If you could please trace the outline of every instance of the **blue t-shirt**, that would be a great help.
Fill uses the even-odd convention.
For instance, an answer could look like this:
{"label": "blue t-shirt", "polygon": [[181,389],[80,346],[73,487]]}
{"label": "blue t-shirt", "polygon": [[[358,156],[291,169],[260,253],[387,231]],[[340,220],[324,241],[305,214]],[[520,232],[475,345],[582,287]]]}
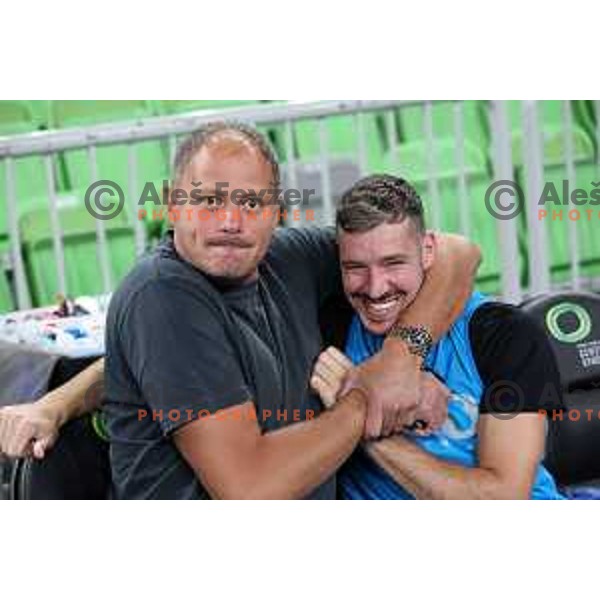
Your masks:
{"label": "blue t-shirt", "polygon": [[[406,434],[422,449],[441,459],[469,467],[477,467],[477,424],[479,417],[479,405],[484,392],[484,387],[473,356],[469,336],[469,321],[476,309],[488,300],[481,293],[473,293],[462,314],[447,333],[432,348],[425,360],[425,367],[444,380],[451,393],[448,406],[448,417],[442,428],[428,436]],[[412,495],[401,486],[359,447],[338,473],[338,486],[341,497],[347,499],[415,499]],[[363,325],[358,315],[354,315],[351,324],[345,348],[345,352],[354,364],[359,364],[378,352],[382,347],[384,336],[371,334]],[[541,463],[538,468],[531,494],[531,499],[561,499],[560,495],[552,477]]]}

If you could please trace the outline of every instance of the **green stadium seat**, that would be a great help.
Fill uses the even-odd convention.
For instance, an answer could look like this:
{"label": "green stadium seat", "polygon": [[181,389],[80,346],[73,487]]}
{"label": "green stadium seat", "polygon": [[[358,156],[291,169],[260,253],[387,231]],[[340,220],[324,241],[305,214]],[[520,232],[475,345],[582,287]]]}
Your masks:
{"label": "green stadium seat", "polygon": [[[549,201],[537,207],[547,211],[547,216],[541,221],[546,229],[552,282],[561,283],[568,281],[570,277],[569,238],[569,221],[568,214],[570,210],[578,209],[581,218],[573,224],[577,240],[581,273],[585,277],[600,277],[600,237],[597,233],[598,229],[598,206],[557,205]],[[574,163],[576,176],[575,181],[569,184],[570,193],[577,188],[583,189],[589,194],[592,189],[591,182],[600,180],[599,173],[594,158],[592,143],[588,137],[579,135],[575,148]],[[556,137],[551,145],[547,144],[545,148],[544,183],[553,183],[559,198],[563,200],[563,182],[568,176],[563,157],[563,146]],[[526,192],[527,173],[525,167],[518,167],[517,172],[517,180]],[[590,221],[585,211],[589,209],[593,210]],[[557,211],[556,220],[552,220],[553,211]],[[562,209],[562,220],[557,216]]]}
{"label": "green stadium seat", "polygon": [[[79,192],[76,196],[60,198],[59,216],[63,240],[67,293],[72,296],[104,293],[97,241],[95,220],[79,202],[83,192]],[[20,224],[24,256],[34,305],[44,305],[54,303],[56,299],[56,293],[60,291],[54,254],[51,224],[49,210],[45,208],[31,211],[22,216]],[[134,231],[123,213],[119,217],[104,222],[113,289],[135,263]]]}
{"label": "green stadium seat", "polygon": [[15,307],[14,306],[12,295],[9,283],[6,274],[3,270],[0,270],[0,314],[12,311]]}
{"label": "green stadium seat", "polygon": [[[463,118],[465,138],[471,143],[484,151],[489,145],[489,133],[483,111],[485,110],[483,103],[478,101],[464,101]],[[402,142],[425,141],[425,111],[423,106],[412,106],[398,109],[396,114],[399,122],[400,139]],[[433,134],[434,138],[446,139],[455,137],[454,102],[434,102],[432,106]]]}
{"label": "green stadium seat", "polygon": [[22,101],[28,103],[34,118],[40,129],[49,129],[50,117],[50,107],[51,101],[47,100],[32,100],[28,101]]}
{"label": "green stadium seat", "polygon": [[[51,106],[51,127],[60,129],[92,126],[110,122],[133,121],[154,116],[155,112],[152,104],[147,101],[52,101]],[[167,144],[163,141],[153,141],[135,143],[137,162],[136,195],[142,192],[144,182],[167,178],[169,173]],[[114,181],[129,195],[129,156],[127,144],[116,144],[108,146],[99,146],[96,150],[98,178]],[[64,152],[64,159],[66,167],[66,183],[69,189],[86,189],[92,181],[92,172],[88,159],[87,150],[73,150]]]}
{"label": "green stadium seat", "polygon": [[596,123],[594,105],[594,101],[586,100],[577,100],[572,102],[578,123],[582,126],[592,141],[596,150],[598,150],[597,145],[598,141],[596,139]]}
{"label": "green stadium seat", "polygon": [[[538,125],[543,137],[544,153],[547,162],[553,164],[561,160],[565,148],[562,117],[562,101],[539,101],[538,105]],[[522,101],[508,101],[508,117],[511,130],[512,146],[512,159],[514,167],[521,167],[524,163],[524,133],[522,125]],[[583,125],[586,121],[581,103],[573,100],[571,104],[572,114],[572,121],[574,154],[580,157],[592,158],[594,151],[593,146],[590,142],[590,134]]]}
{"label": "green stadium seat", "polygon": [[[266,103],[271,101],[257,100],[161,100],[156,102],[158,113],[166,115],[173,115],[204,110],[223,110],[255,106],[262,103]],[[279,161],[285,161],[285,147],[283,135],[283,128],[280,126],[258,126],[259,131],[266,135],[275,148]]]}
{"label": "green stadium seat", "polygon": [[[359,161],[359,135],[356,117],[349,115],[326,117],[328,137],[328,155],[331,160],[341,159]],[[367,168],[368,172],[381,172],[385,163],[385,152],[388,144],[385,136],[383,123],[379,115],[372,113],[365,113],[363,118],[365,132]],[[295,138],[295,145],[298,159],[304,162],[318,162],[320,157],[320,128],[318,120],[298,121],[294,126]]]}
{"label": "green stadium seat", "polygon": [[10,285],[6,269],[10,263],[9,258],[10,249],[8,236],[5,234],[0,234],[0,314],[6,312],[13,311],[16,307],[14,304]]}
{"label": "green stadium seat", "polygon": [[[500,291],[502,263],[497,228],[497,222],[487,211],[484,200],[486,191],[493,179],[486,170],[486,158],[482,151],[475,145],[465,142],[465,176],[470,224],[469,229],[469,237],[482,248],[483,260],[477,276],[477,288],[484,292],[495,293]],[[459,200],[460,196],[459,177],[455,155],[455,139],[435,139],[436,178],[439,194],[439,205],[440,211],[438,215],[439,229],[448,232],[461,233],[460,212]],[[433,212],[436,208],[432,205],[433,199],[429,197],[428,178],[428,147],[424,141],[403,144],[398,147],[396,160],[389,153],[387,171],[402,177],[414,185],[424,201],[426,222],[428,227],[433,227],[436,221]]]}
{"label": "green stadium seat", "polygon": [[[47,194],[46,177],[46,170],[44,160],[39,156],[21,157],[15,159],[15,178],[17,205],[18,211],[27,210],[35,206],[36,199]],[[0,101],[0,136],[10,136],[31,133],[38,130],[39,126],[28,101]],[[4,160],[0,160],[0,236],[6,236],[8,231],[6,166]]]}
{"label": "green stadium seat", "polygon": [[20,100],[22,101],[8,101],[2,100],[0,103],[0,136],[23,134],[41,129],[46,123],[38,109],[40,106],[33,101]]}

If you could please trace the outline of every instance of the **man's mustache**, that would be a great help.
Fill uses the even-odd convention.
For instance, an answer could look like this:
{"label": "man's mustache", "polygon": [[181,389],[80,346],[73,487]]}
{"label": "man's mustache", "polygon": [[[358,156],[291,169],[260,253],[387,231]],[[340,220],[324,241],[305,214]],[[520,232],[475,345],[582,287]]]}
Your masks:
{"label": "man's mustache", "polygon": [[223,246],[228,247],[249,248],[253,246],[253,243],[249,242],[249,241],[239,237],[233,236],[228,236],[226,237],[220,237],[214,238],[207,240],[206,244],[209,246]]}
{"label": "man's mustache", "polygon": [[356,300],[373,302],[374,303],[382,303],[397,297],[401,299],[406,295],[405,292],[397,291],[392,293],[388,293],[376,298],[372,298],[367,294],[362,293],[358,293],[350,294],[351,298]]}

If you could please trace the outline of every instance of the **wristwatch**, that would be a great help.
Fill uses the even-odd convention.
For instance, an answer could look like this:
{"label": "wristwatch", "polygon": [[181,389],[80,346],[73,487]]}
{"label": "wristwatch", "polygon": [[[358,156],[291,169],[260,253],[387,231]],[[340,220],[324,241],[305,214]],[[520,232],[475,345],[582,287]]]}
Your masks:
{"label": "wristwatch", "polygon": [[433,339],[431,333],[426,327],[421,325],[413,326],[406,326],[395,324],[386,336],[396,338],[404,341],[407,345],[411,353],[425,359],[433,344]]}

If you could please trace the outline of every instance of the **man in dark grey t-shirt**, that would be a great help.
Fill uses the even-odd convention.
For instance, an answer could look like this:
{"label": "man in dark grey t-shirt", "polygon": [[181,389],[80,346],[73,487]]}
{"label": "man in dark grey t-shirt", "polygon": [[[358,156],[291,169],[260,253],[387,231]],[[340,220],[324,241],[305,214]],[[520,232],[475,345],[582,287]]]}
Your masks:
{"label": "man in dark grey t-shirt", "polygon": [[[312,365],[320,350],[318,319],[319,302],[340,287],[333,231],[286,230],[274,233],[278,218],[273,202],[279,179],[277,163],[259,134],[250,128],[217,124],[196,132],[180,148],[176,159],[175,186],[192,198],[192,189],[202,189],[174,226],[174,231],[154,255],[140,262],[123,282],[112,298],[107,321],[106,374],[106,417],[111,440],[111,465],[118,498],[285,497],[333,498],[335,493],[333,474],[360,439],[367,410],[366,394],[351,391],[340,404],[340,409],[319,417],[320,402],[308,387]],[[403,398],[403,409],[412,408],[416,400]]]}
{"label": "man in dark grey t-shirt", "polygon": [[[170,438],[170,434],[191,417],[213,415],[221,410],[254,400],[258,425],[263,433],[315,417],[320,413],[321,403],[308,386],[311,370],[321,346],[317,324],[319,303],[337,289],[339,280],[333,231],[313,229],[277,230],[255,280],[235,285],[203,274],[179,256],[169,233],[154,255],[141,262],[128,277],[112,301],[107,327],[107,400],[105,407],[111,434],[111,459],[119,497],[173,497],[194,498],[208,495]],[[330,475],[311,495],[314,499],[334,496],[334,481]],[[249,413],[239,413],[240,419],[250,419]]]}

